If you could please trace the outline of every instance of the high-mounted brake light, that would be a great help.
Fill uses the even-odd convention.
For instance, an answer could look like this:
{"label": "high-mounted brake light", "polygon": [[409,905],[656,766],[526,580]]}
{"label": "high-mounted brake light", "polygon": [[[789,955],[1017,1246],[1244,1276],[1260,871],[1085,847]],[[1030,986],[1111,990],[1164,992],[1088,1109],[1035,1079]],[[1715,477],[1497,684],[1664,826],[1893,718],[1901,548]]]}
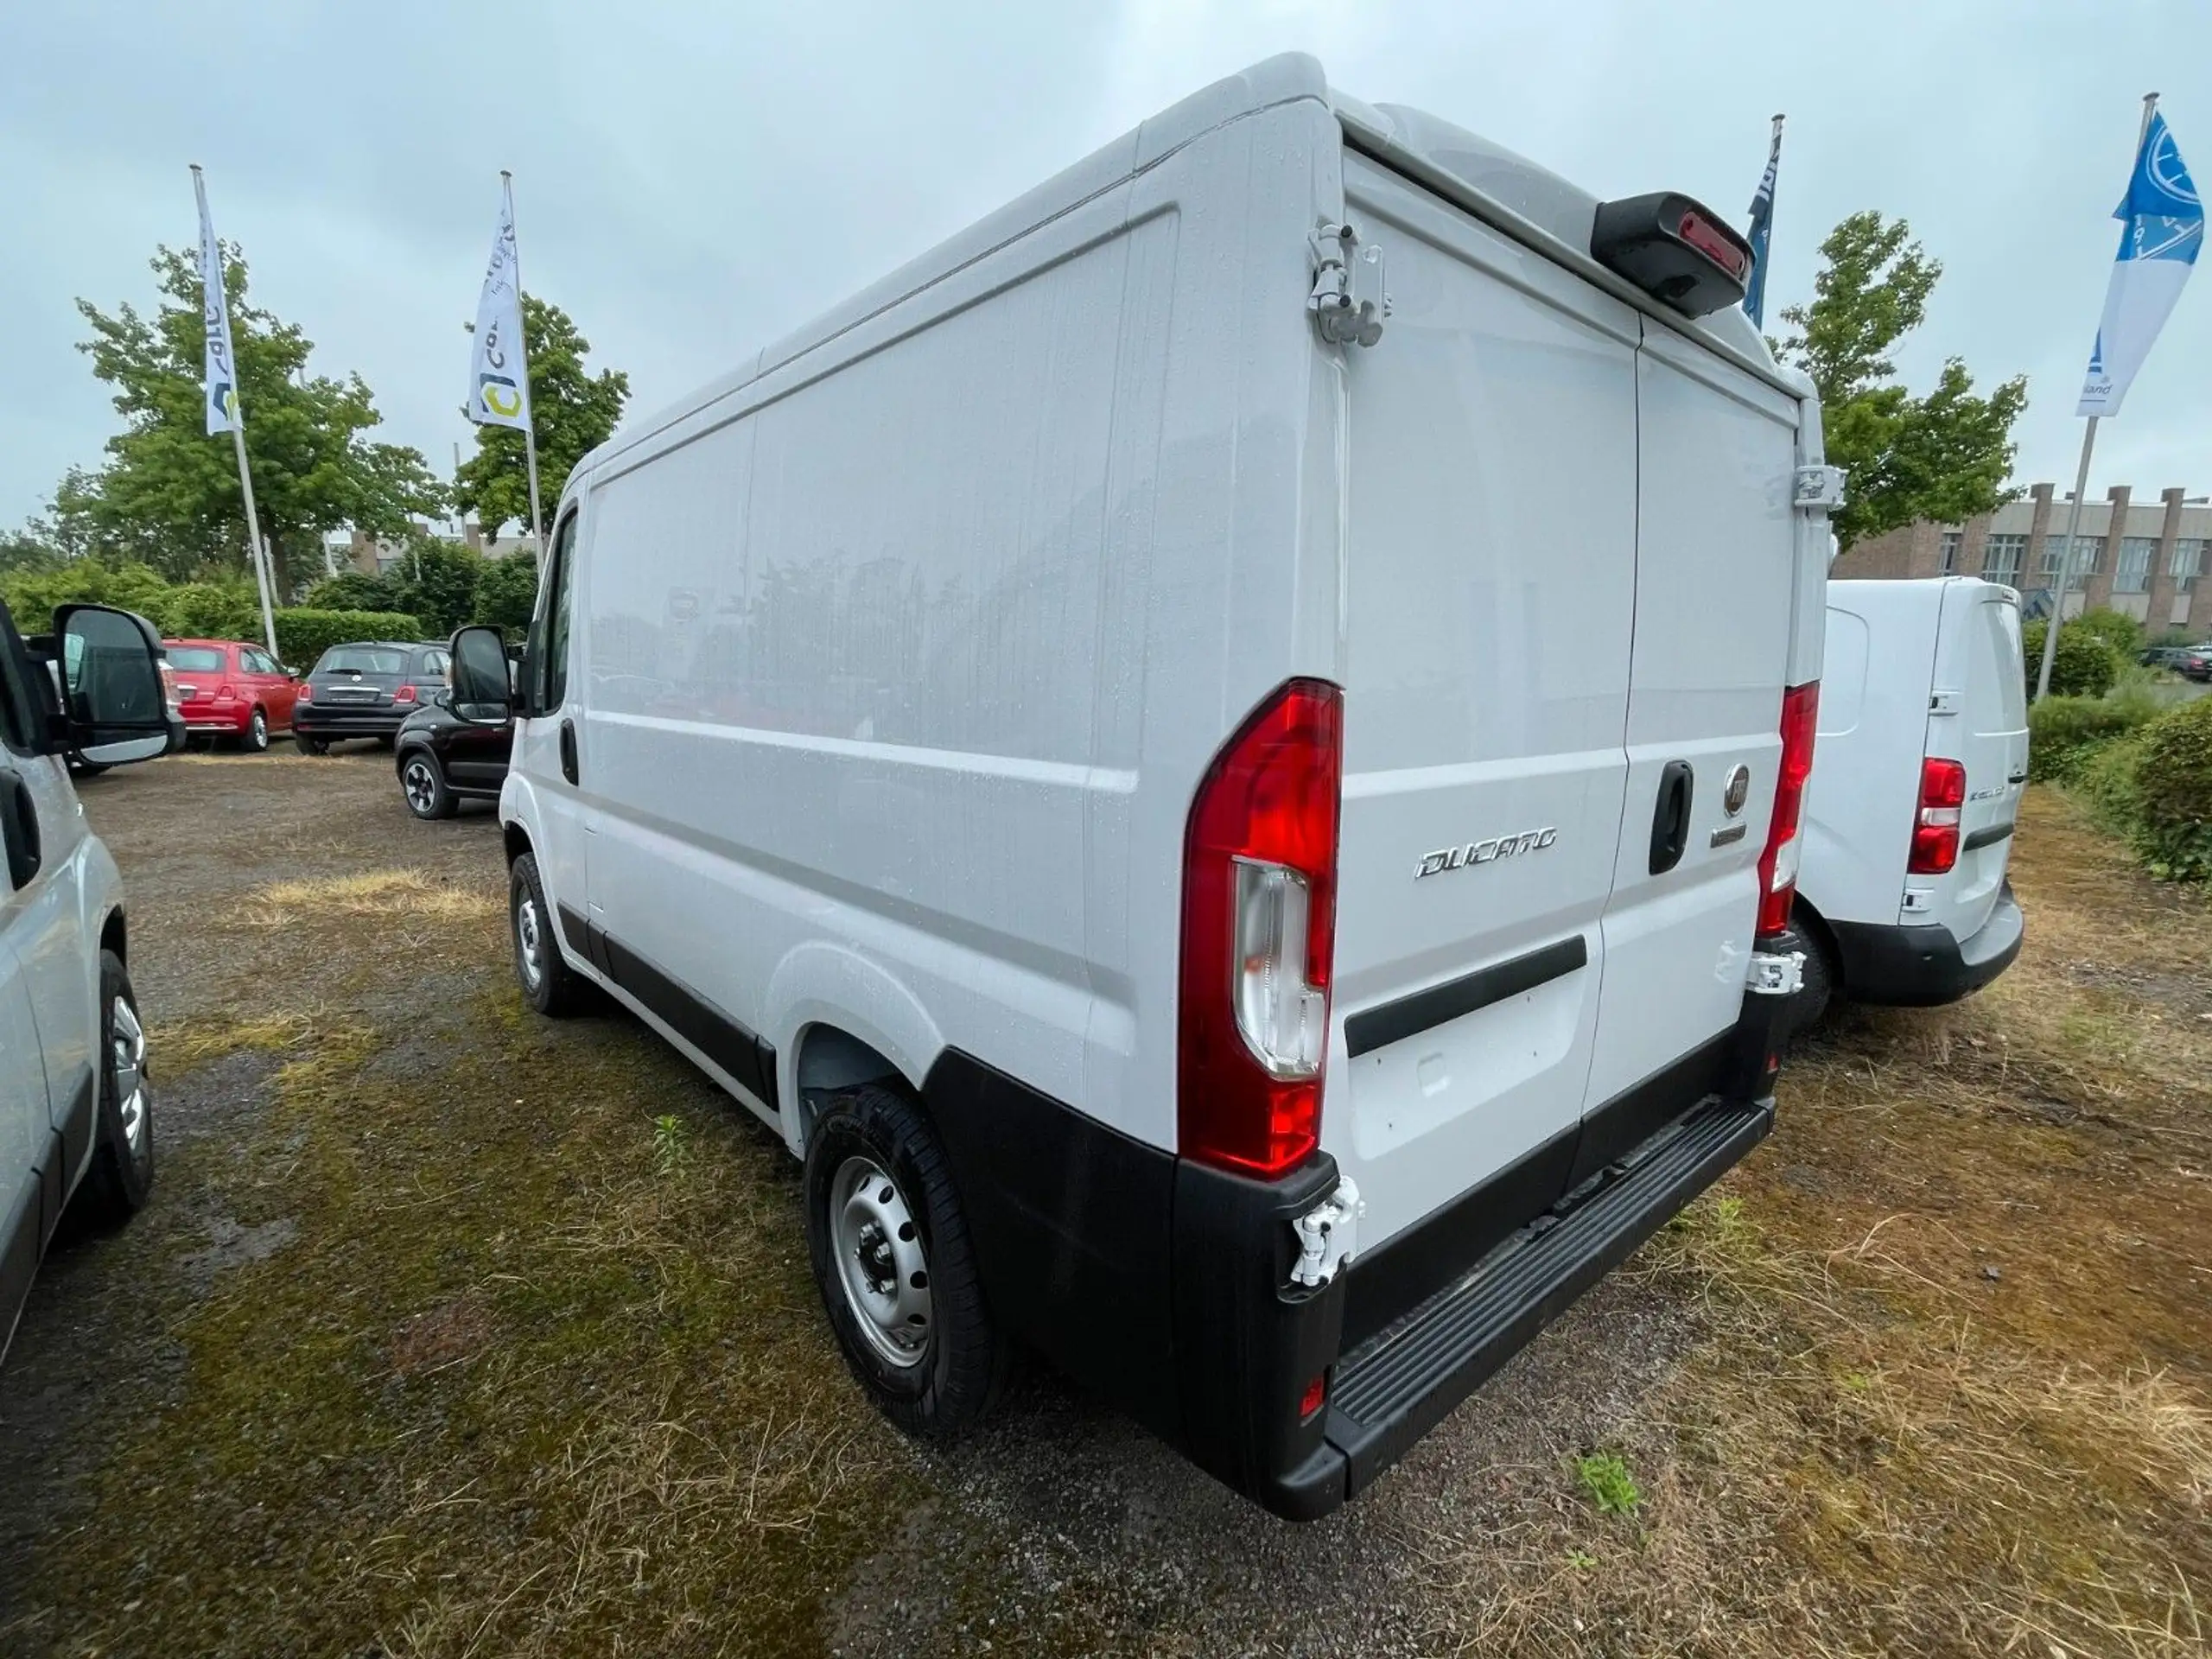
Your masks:
{"label": "high-mounted brake light", "polygon": [[1780,719],[1781,757],[1769,836],[1759,861],[1760,900],[1756,931],[1761,936],[1782,931],[1789,923],[1800,855],[1800,830],[1804,788],[1812,767],[1817,720],[1819,683],[1812,682],[1784,690]]}
{"label": "high-mounted brake light", "polygon": [[1706,256],[1739,282],[1748,280],[1751,262],[1751,251],[1735,244],[1726,232],[1694,207],[1683,212],[1676,230],[1680,239]]}
{"label": "high-mounted brake light", "polygon": [[1318,1147],[1323,1069],[1327,1046],[1342,759],[1341,691],[1323,681],[1290,680],[1252,715],[1213,761],[1195,798],[1186,830],[1179,1014],[1179,1141],[1183,1155],[1239,1173],[1275,1177],[1299,1165]]}
{"label": "high-mounted brake light", "polygon": [[1961,823],[1967,785],[1965,766],[1955,760],[1926,756],[1923,760],[1917,814],[1910,847],[1908,873],[1918,874],[1944,874],[1955,868],[1961,849]]}
{"label": "high-mounted brake light", "polygon": [[1662,192],[1599,204],[1593,216],[1590,253],[1603,265],[1658,300],[1688,316],[1703,316],[1742,302],[1754,260],[1750,244],[1707,208],[1680,193]]}

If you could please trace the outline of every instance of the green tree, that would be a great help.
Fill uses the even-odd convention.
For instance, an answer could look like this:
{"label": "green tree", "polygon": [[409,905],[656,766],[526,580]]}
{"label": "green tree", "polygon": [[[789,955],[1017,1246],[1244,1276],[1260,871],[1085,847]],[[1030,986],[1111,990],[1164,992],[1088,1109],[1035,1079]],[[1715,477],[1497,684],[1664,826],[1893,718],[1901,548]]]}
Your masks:
{"label": "green tree", "polygon": [[314,582],[307,590],[304,601],[308,606],[321,609],[394,612],[404,609],[397,601],[397,584],[389,577],[352,569]]}
{"label": "green tree", "polygon": [[514,638],[527,630],[535,602],[538,581],[537,558],[526,549],[486,562],[477,589],[474,620],[500,626]]}
{"label": "green tree", "polygon": [[1827,461],[1848,469],[1846,506],[1835,516],[1834,531],[1843,547],[1918,519],[1953,522],[1993,509],[2003,500],[2015,448],[2010,433],[2026,401],[2025,377],[2014,377],[1981,397],[1960,359],[1948,359],[1929,394],[1916,398],[1897,382],[1893,353],[1899,340],[1921,325],[1942,267],[1912,240],[1907,223],[1866,210],[1843,219],[1821,245],[1824,263],[1811,305],[1786,308],[1781,317],[1795,331],[1778,344],[1778,354],[1809,374],[1821,397]]}
{"label": "green tree", "polygon": [[[111,315],[80,298],[77,306],[92,332],[82,345],[99,378],[110,385],[125,429],[106,443],[107,464],[96,474],[73,474],[56,493],[56,518],[97,540],[96,552],[141,560],[175,579],[207,569],[247,570],[243,503],[231,440],[205,434],[201,382],[203,343],[200,280],[194,255],[162,246],[151,262],[162,300],[150,317],[125,302]],[[312,344],[299,328],[250,302],[245,262],[235,251],[226,262],[226,282],[247,449],[261,527],[272,546],[279,600],[290,596],[293,574],[321,569],[323,536],[347,524],[391,537],[405,532],[411,517],[442,512],[444,494],[416,449],[371,440],[380,422],[368,386],[357,373],[338,379],[308,373]]]}
{"label": "green tree", "polygon": [[[576,461],[612,435],[630,394],[627,373],[609,368],[593,375],[584,364],[590,345],[561,307],[526,293],[523,302],[530,397],[537,441],[543,508],[549,515]],[[458,469],[454,495],[460,510],[476,513],[487,536],[496,536],[509,522],[528,528],[530,503],[524,434],[517,429],[483,424],[477,428],[477,452]]]}
{"label": "green tree", "polygon": [[455,542],[423,534],[410,534],[406,552],[396,563],[391,575],[397,601],[395,608],[419,618],[429,637],[442,638],[473,619],[475,613],[477,592],[486,563],[480,555]]}
{"label": "green tree", "polygon": [[0,533],[0,572],[48,570],[62,562],[62,555],[57,546],[51,526],[43,520],[34,518],[15,531]]}

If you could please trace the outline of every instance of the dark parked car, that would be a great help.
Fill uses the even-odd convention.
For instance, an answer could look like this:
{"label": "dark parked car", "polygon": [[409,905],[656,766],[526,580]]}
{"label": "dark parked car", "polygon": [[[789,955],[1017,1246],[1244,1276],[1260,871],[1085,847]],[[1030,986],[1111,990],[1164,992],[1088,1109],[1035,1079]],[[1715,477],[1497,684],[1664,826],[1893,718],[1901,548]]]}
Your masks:
{"label": "dark parked car", "polygon": [[404,721],[397,735],[396,765],[403,796],[410,811],[427,819],[451,817],[461,799],[496,800],[508,771],[513,734],[511,717],[491,725],[464,722],[451,711],[450,693],[441,690],[427,704]]}
{"label": "dark parked car", "polygon": [[323,754],[332,742],[353,738],[373,738],[392,747],[401,725],[447,685],[449,655],[444,644],[363,642],[334,645],[326,651],[301,688],[292,714],[292,728],[300,750],[309,754]]}

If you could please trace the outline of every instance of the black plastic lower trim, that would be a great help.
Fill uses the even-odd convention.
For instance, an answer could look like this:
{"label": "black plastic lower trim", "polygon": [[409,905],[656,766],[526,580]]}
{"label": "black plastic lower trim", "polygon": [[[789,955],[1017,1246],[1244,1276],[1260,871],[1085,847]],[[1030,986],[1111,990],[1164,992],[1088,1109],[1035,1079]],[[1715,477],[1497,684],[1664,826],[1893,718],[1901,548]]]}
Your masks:
{"label": "black plastic lower trim", "polygon": [[563,934],[573,948],[579,945],[593,965],[774,1111],[779,1109],[774,1046],[695,994],[566,905],[557,906]]}
{"label": "black plastic lower trim", "polygon": [[1534,988],[1587,965],[1587,947],[1584,937],[1579,934],[1443,983],[1348,1016],[1344,1027],[1348,1057],[1355,1058]]}
{"label": "black plastic lower trim", "polygon": [[0,1214],[0,1357],[3,1356],[34,1279],[44,1242],[41,1226],[41,1180],[37,1172],[27,1172],[14,1192],[7,1195],[8,1209]]}
{"label": "black plastic lower trim", "polygon": [[988,1305],[995,1317],[1069,1376],[1166,1437],[1179,1429],[1169,1258],[1177,1159],[1166,1150],[1138,1141],[957,1049],[947,1049],[922,1083],[923,1103],[950,1161]]}
{"label": "black plastic lower trim", "polygon": [[1835,940],[1845,995],[1858,1001],[1901,1006],[1932,1006],[1955,1001],[1985,986],[2005,970],[2018,957],[2024,938],[2024,918],[2007,884],[1981,930],[1963,943],[1941,924],[1907,926],[1830,920],[1829,928]]}
{"label": "black plastic lower trim", "polygon": [[75,1181],[86,1167],[96,1123],[99,1079],[96,1072],[89,1072],[83,1077],[61,1126],[61,1167],[65,1185]]}
{"label": "black plastic lower trim", "polygon": [[1719,1089],[1723,1068],[1735,1034],[1732,1028],[1584,1116],[1571,1168],[1560,1190],[1570,1190],[1638,1146]]}
{"label": "black plastic lower trim", "polygon": [[2015,833],[2016,824],[2012,820],[1986,826],[1967,836],[1961,843],[1961,852],[1968,852],[2000,842],[2009,838]]}

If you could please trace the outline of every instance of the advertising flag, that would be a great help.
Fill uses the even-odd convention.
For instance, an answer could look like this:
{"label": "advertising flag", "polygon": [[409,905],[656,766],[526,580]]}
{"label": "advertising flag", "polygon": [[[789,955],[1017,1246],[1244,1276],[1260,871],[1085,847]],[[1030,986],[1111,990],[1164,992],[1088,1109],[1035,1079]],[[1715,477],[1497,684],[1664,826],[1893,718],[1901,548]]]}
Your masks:
{"label": "advertising flag", "polygon": [[2124,227],[2077,412],[2078,416],[2117,416],[2126,392],[2179,296],[2204,241],[2204,213],[2197,192],[2163,116],[2154,111],[2145,130],[2126,196],[2114,213]]}
{"label": "advertising flag", "polygon": [[530,430],[531,421],[512,188],[503,181],[500,215],[475,319],[468,414],[474,422]]}
{"label": "advertising flag", "polygon": [[205,343],[203,389],[207,434],[226,433],[242,424],[236,388],[235,360],[228,322],[220,245],[213,230],[202,178],[197,166],[193,171],[200,226],[200,273],[202,277]]}
{"label": "advertising flag", "polygon": [[1784,117],[1777,114],[1773,119],[1769,161],[1750,208],[1748,238],[1753,252],[1753,265],[1742,306],[1756,327],[1763,325],[1764,296],[1766,280],[1770,236]]}

